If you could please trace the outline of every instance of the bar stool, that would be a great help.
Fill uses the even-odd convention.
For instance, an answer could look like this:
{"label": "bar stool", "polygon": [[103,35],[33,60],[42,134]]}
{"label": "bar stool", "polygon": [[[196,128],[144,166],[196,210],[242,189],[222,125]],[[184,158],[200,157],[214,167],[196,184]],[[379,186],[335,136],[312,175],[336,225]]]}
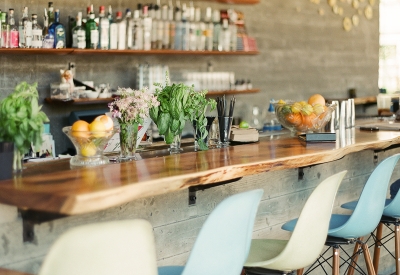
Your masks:
{"label": "bar stool", "polygon": [[[374,240],[374,251],[373,264],[375,273],[378,273],[381,247],[384,247],[387,252],[395,259],[396,275],[400,275],[400,231],[400,192],[397,192],[396,196],[392,199],[386,199],[382,217],[378,226],[375,235],[372,231],[371,236]],[[386,243],[393,239],[393,234],[395,241],[395,256],[385,245]],[[341,206],[346,209],[354,210],[357,205],[358,201],[351,201],[353,202],[346,203]],[[383,226],[385,226],[391,231],[382,238]],[[392,225],[394,225],[394,229],[389,228]],[[398,155],[398,159],[400,158]]]}
{"label": "bar stool", "polygon": [[333,205],[338,188],[347,171],[343,171],[327,178],[318,185],[306,201],[293,232],[289,240],[253,239],[251,244],[249,256],[244,266],[246,275],[270,274],[272,270],[280,271],[285,274],[295,270],[303,268],[313,263],[318,257],[324,245],[329,226],[329,223],[332,212]]}
{"label": "bar stool", "polygon": [[248,255],[257,209],[263,193],[263,189],[258,189],[237,194],[229,197],[222,201],[211,213],[202,227],[191,251],[187,262],[185,266],[163,266],[158,268],[159,275],[239,275],[242,270],[243,265]]}
{"label": "bar stool", "polygon": [[138,219],[136,220],[124,220],[92,224],[75,227],[62,234],[51,247],[45,258],[38,275],[108,275],[112,274],[127,275],[139,275],[143,274],[150,275],[157,275],[157,268],[155,244],[152,225],[147,221]]}
{"label": "bar stool", "polygon": [[[351,215],[333,214],[331,217],[327,240],[324,244],[330,247],[308,268],[306,273],[310,272],[320,265],[323,269],[322,263],[328,263],[329,258],[332,258],[332,275],[339,275],[339,268],[346,263],[350,265],[346,269],[351,273],[355,270],[364,273],[356,264],[353,259],[358,257],[360,250],[363,252],[369,275],[376,275],[367,243],[362,241],[362,237],[373,232],[378,225],[384,209],[387,189],[391,175],[399,157],[399,154],[387,158],[378,165],[371,174],[364,187],[361,194],[356,207]],[[340,250],[343,245],[353,244],[355,243],[354,251],[352,255],[347,255],[350,259],[346,259],[340,256]],[[293,231],[296,221],[295,219],[281,226],[283,230]],[[328,258],[324,257],[325,253],[332,248],[333,252],[332,256]],[[345,260],[341,266],[339,263],[340,259]],[[303,274],[302,270],[298,270],[298,274]]]}

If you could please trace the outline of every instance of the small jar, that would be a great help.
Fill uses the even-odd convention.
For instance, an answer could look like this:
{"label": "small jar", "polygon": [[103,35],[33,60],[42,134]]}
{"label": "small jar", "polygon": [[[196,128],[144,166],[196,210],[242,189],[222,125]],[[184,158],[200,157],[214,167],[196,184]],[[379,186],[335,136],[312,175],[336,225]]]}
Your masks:
{"label": "small jar", "polygon": [[63,100],[67,100],[71,99],[70,88],[70,84],[68,83],[52,83],[50,86],[51,98],[54,99]]}

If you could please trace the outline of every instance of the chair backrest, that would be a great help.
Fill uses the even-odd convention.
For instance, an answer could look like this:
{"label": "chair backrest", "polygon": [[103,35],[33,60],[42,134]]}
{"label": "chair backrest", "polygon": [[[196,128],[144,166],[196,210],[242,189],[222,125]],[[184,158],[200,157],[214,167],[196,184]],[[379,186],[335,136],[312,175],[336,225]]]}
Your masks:
{"label": "chair backrest", "polygon": [[371,174],[366,183],[363,189],[357,204],[349,219],[343,225],[328,232],[329,236],[348,238],[356,238],[370,234],[377,226],[381,218],[384,209],[388,186],[394,168],[400,156],[400,154],[396,154],[381,161]]}
{"label": "chair backrest", "polygon": [[313,263],[319,256],[326,240],[331,215],[334,202],[339,186],[347,171],[343,171],[329,177],[320,183],[311,194],[304,205],[293,232],[284,250],[276,257],[272,259],[268,264],[268,269],[285,270],[295,270],[303,268]]}
{"label": "chair backrest", "polygon": [[383,211],[383,215],[391,217],[399,218],[400,216],[400,191],[398,191],[394,198],[391,200],[386,200],[391,202],[387,204]]}
{"label": "chair backrest", "polygon": [[157,266],[155,245],[152,225],[147,221],[138,219],[136,220],[127,220],[99,223],[79,226],[69,230],[60,236],[53,245],[45,258],[39,273],[39,275],[105,275],[115,274],[122,275],[135,274],[158,275]]}
{"label": "chair backrest", "polygon": [[211,213],[203,225],[200,231],[190,254],[182,275],[222,275],[236,275],[240,274],[249,252],[254,224],[255,219],[259,203],[264,190],[258,189],[237,194],[229,197],[222,201]]}

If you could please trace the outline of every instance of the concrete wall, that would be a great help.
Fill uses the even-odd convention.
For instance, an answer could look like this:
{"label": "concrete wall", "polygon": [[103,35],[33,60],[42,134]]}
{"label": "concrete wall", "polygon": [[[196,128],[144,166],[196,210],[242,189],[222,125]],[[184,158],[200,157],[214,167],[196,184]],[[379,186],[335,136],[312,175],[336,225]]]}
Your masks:
{"label": "concrete wall", "polygon": [[[283,223],[298,216],[309,195],[322,180],[333,174],[345,170],[349,170],[340,187],[334,205],[334,213],[350,213],[340,208],[340,204],[357,199],[369,175],[376,166],[374,162],[374,152],[369,150],[348,155],[338,161],[304,168],[304,176],[303,180],[298,180],[298,169],[290,169],[281,171],[269,172],[246,177],[234,183],[197,192],[197,205],[188,207],[188,191],[185,190],[164,195],[141,199],[116,207],[94,213],[63,218],[35,226],[35,240],[31,243],[24,243],[22,239],[22,222],[15,207],[0,206],[0,262],[0,266],[28,272],[36,272],[50,246],[61,233],[70,228],[82,224],[103,221],[140,218],[149,220],[154,228],[157,249],[158,265],[184,265],[202,225],[210,212],[225,198],[233,194],[244,191],[259,188],[264,189],[264,195],[259,206],[253,233],[253,238],[275,238],[288,239],[290,234],[280,228]],[[394,259],[382,249],[379,274],[392,274],[394,270]],[[378,162],[389,156],[400,152],[399,148],[378,153]],[[399,163],[392,177],[391,183],[400,177]],[[364,267],[364,260],[360,257],[359,263]],[[349,245],[347,251],[352,251],[353,246]],[[391,251],[394,251],[394,245],[389,245]],[[323,274],[319,269],[316,274]]]}
{"label": "concrete wall", "polygon": [[[262,0],[256,5],[234,5],[214,4],[208,1],[194,1],[204,9],[207,5],[220,9],[233,8],[244,12],[247,32],[256,38],[260,53],[256,56],[129,56],[114,56],[110,55],[98,56],[56,56],[37,55],[25,56],[0,54],[0,99],[8,95],[19,81],[38,82],[41,101],[49,95],[49,83],[59,81],[59,70],[67,67],[68,62],[75,62],[77,67],[77,78],[81,80],[93,80],[96,85],[106,82],[113,87],[133,87],[135,82],[135,66],[144,63],[169,65],[171,72],[187,70],[206,71],[208,61],[212,63],[215,71],[234,71],[238,79],[251,79],[254,87],[262,89],[259,94],[238,96],[236,115],[251,120],[250,113],[253,105],[266,109],[268,100],[280,98],[301,100],[314,93],[320,93],[327,97],[345,98],[349,88],[356,88],[358,96],[377,95],[378,85],[379,10],[377,3],[373,7],[373,19],[367,20],[364,15],[360,15],[360,24],[349,32],[343,31],[342,22],[344,16],[350,17],[359,12],[345,1],[336,1],[344,10],[343,16],[335,15],[325,0],[318,5],[306,0]],[[62,127],[68,125],[68,115],[72,110],[95,109],[107,108],[104,106],[54,106],[44,104],[44,110],[51,118],[51,132],[56,140],[56,153],[62,153],[70,143],[61,131]],[[78,11],[85,13],[87,5],[93,3],[96,11],[99,5],[113,5],[114,11],[136,6],[137,1],[120,0],[110,1],[98,0],[88,1],[72,0],[68,1],[54,1],[54,7],[60,9],[62,20],[65,24],[68,15],[75,16]],[[0,10],[15,9],[18,17],[23,6],[28,6],[30,13],[38,13],[40,20],[48,0],[3,0],[0,4]],[[369,1],[360,2],[360,12]],[[322,17],[318,12],[319,8],[325,12]]]}

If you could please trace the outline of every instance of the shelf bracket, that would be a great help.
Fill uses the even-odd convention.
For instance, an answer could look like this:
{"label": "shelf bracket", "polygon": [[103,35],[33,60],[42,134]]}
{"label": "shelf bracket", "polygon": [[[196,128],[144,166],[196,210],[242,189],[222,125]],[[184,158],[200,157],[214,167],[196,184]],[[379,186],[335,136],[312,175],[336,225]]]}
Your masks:
{"label": "shelf bracket", "polygon": [[36,240],[35,234],[34,227],[36,224],[40,224],[44,222],[48,222],[57,219],[62,218],[68,216],[63,214],[44,212],[45,211],[25,210],[19,209],[19,211],[21,215],[23,223],[23,242],[27,242],[34,243]]}
{"label": "shelf bracket", "polygon": [[243,178],[241,177],[237,178],[236,178],[228,180],[215,183],[212,184],[202,185],[193,186],[189,187],[188,196],[188,202],[189,206],[192,206],[196,204],[197,200],[197,195],[196,197],[197,191],[204,191],[204,190],[219,186],[235,182]]}

